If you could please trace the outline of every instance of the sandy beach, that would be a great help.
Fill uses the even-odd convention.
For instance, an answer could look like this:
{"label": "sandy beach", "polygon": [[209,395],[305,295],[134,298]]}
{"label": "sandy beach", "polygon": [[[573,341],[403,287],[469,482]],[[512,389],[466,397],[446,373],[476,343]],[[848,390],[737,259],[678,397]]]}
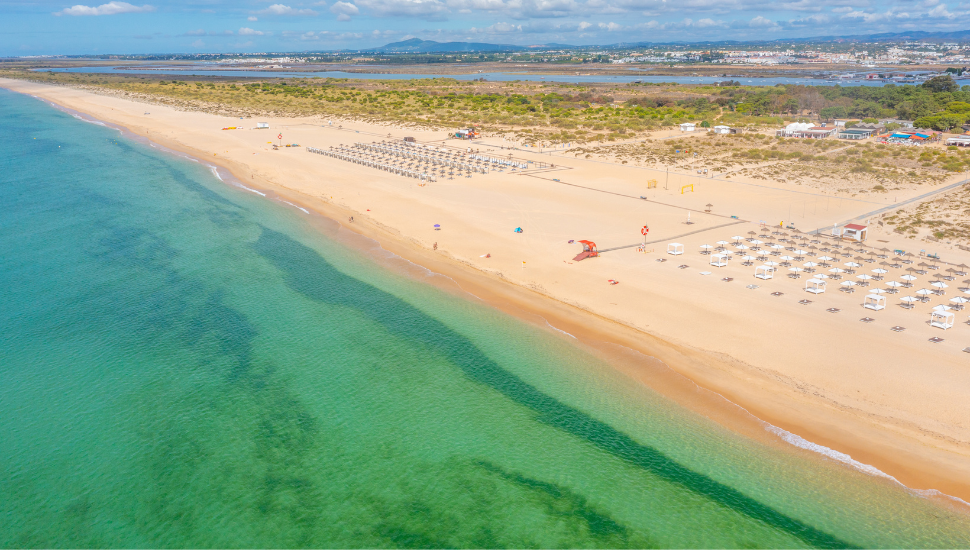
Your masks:
{"label": "sandy beach", "polygon": [[[909,310],[896,306],[908,291],[886,296],[886,308],[877,312],[862,308],[866,288],[850,294],[836,291],[840,281],[830,280],[827,292],[816,296],[803,291],[807,275],[791,280],[782,270],[771,280],[755,279],[755,268],[733,259],[727,267],[712,267],[699,246],[724,241],[791,219],[802,232],[872,218],[869,246],[939,254],[945,264],[970,263],[970,253],[942,243],[919,243],[878,227],[875,216],[958,180],[890,195],[845,196],[784,183],[739,177],[728,180],[697,177],[687,171],[669,173],[537,150],[508,150],[500,137],[467,142],[446,139],[447,133],[324,118],[266,119],[270,130],[255,130],[256,122],[159,106],[63,87],[0,79],[0,85],[124,127],[159,144],[219,164],[256,189],[270,189],[293,202],[337,220],[348,229],[377,240],[387,250],[452,278],[459,287],[507,312],[566,332],[605,355],[634,380],[669,394],[683,404],[756,437],[776,438],[744,413],[873,466],[915,490],[935,489],[970,502],[970,411],[965,388],[970,387],[966,348],[970,343],[966,311],[956,311],[956,326],[946,331],[928,326],[931,308],[961,294],[961,276],[948,284],[947,293]],[[417,180],[309,152],[305,148],[401,140],[408,135],[421,144],[544,163],[555,166],[441,179],[420,187]],[[613,343],[657,359],[674,371],[668,376],[624,355]],[[601,256],[574,263],[580,238],[597,242]],[[935,271],[928,272],[909,291],[930,287]],[[645,253],[637,250],[644,224],[650,227]],[[671,241],[684,244],[684,255],[665,254]],[[888,267],[885,281],[898,280],[905,269]],[[714,405],[720,395],[742,409]],[[879,264],[862,263],[858,273],[867,273]],[[276,142],[301,145],[272,150]],[[648,179],[658,180],[656,188],[648,189]]]}

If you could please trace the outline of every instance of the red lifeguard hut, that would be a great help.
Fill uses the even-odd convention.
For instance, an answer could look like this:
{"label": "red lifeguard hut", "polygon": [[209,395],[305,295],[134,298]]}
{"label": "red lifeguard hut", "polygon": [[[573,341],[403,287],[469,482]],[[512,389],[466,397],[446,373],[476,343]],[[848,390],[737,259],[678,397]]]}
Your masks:
{"label": "red lifeguard hut", "polygon": [[596,245],[594,242],[586,240],[581,240],[577,242],[583,245],[583,251],[574,258],[574,261],[580,261],[587,258],[599,256]]}

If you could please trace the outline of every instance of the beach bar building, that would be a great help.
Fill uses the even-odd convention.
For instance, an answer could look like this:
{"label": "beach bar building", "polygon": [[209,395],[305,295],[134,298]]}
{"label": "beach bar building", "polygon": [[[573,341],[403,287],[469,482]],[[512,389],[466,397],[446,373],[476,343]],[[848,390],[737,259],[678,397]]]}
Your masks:
{"label": "beach bar building", "polygon": [[930,321],[930,325],[939,328],[946,330],[954,326],[955,314],[946,310],[938,310],[934,309],[931,313]]}
{"label": "beach bar building", "polygon": [[868,227],[864,225],[854,224],[848,224],[842,228],[841,238],[848,240],[851,240],[859,242],[864,242],[867,237],[867,231]]}
{"label": "beach bar building", "polygon": [[970,146],[970,135],[958,135],[960,136],[951,137],[946,140],[945,144],[948,146],[954,146],[965,147]]}
{"label": "beach bar building", "polygon": [[826,281],[821,279],[814,278],[806,281],[805,287],[805,291],[815,294],[820,294],[825,292],[826,288]]}
{"label": "beach bar building", "polygon": [[694,132],[696,128],[696,124],[691,122],[686,122],[688,123],[681,123],[680,126],[680,130],[683,132]]}
{"label": "beach bar building", "polygon": [[799,138],[822,139],[830,137],[835,134],[839,129],[835,126],[827,126],[824,122],[821,126],[816,126],[810,123],[799,123],[795,122],[788,125],[783,129],[776,131],[776,137],[792,137]]}
{"label": "beach bar building", "polygon": [[256,125],[256,129],[268,129],[270,128],[269,123],[265,122],[257,122]]}
{"label": "beach bar building", "polygon": [[840,129],[837,135],[838,139],[853,140],[863,140],[869,138],[875,131],[871,129],[861,128],[851,128],[847,129]]}
{"label": "beach bar building", "polygon": [[667,247],[667,253],[671,255],[682,255],[684,252],[684,248],[683,244],[679,243],[669,243]]}
{"label": "beach bar building", "polygon": [[714,126],[712,130],[714,134],[730,134],[732,129],[728,126],[722,125],[717,125],[719,126]]}
{"label": "beach bar building", "polygon": [[865,300],[863,306],[865,308],[877,311],[884,309],[885,307],[886,300],[884,296],[877,294],[870,294],[865,297]]}

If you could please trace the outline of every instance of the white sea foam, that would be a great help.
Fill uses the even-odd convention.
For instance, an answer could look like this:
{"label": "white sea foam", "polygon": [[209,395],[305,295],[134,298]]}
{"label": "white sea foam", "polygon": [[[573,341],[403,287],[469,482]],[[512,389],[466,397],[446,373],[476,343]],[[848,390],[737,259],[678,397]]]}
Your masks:
{"label": "white sea foam", "polygon": [[566,335],[574,339],[578,339],[575,336],[568,332],[558,328],[551,324],[548,320],[543,317],[544,322],[551,328],[556,331]]}
{"label": "white sea foam", "polygon": [[83,117],[77,114],[73,113],[71,113],[73,117],[77,119],[88,123],[95,124],[101,126],[107,126],[104,123],[96,120],[90,120]]}
{"label": "white sea foam", "polygon": [[266,196],[266,194],[254,189],[249,188],[241,184],[236,184],[234,183],[233,185],[264,197]]}
{"label": "white sea foam", "polygon": [[796,447],[811,451],[848,465],[867,474],[892,480],[897,483],[900,483],[897,479],[873,466],[862,463],[854,459],[849,455],[824,446],[809,441],[799,436],[781,428],[765,422],[766,430],[776,435],[784,441]]}
{"label": "white sea foam", "polygon": [[299,206],[288,201],[283,200],[281,199],[277,199],[281,202],[292,206],[302,211],[307,214],[309,214],[309,211]]}
{"label": "white sea foam", "polygon": [[796,447],[817,453],[847,465],[866,474],[887,479],[897,484],[910,492],[926,498],[933,497],[943,497],[962,504],[966,506],[970,506],[968,502],[934,489],[923,490],[910,488],[894,477],[873,466],[857,461],[849,455],[810,441],[776,426],[764,422],[766,430],[776,435],[786,442]]}
{"label": "white sea foam", "polygon": [[216,178],[217,178],[221,181],[224,181],[220,174],[219,175],[218,170],[216,166],[209,165],[210,170]]}
{"label": "white sea foam", "polygon": [[[911,493],[925,498],[936,497],[942,497],[969,507],[970,503],[959,498],[934,489],[915,489],[907,486],[894,477],[880,470],[874,466],[857,461],[847,454],[807,440],[797,435],[765,421],[759,418],[740,405],[728,399],[719,393],[698,385],[691,379],[678,373],[667,367],[670,371],[675,373],[693,384],[697,388],[715,395],[731,405],[743,411],[764,426],[765,430],[777,436],[783,441],[793,446],[822,455],[866,474],[876,477],[880,477],[891,481]],[[665,363],[654,357],[618,344],[612,344],[635,354],[659,361],[666,367]]]}

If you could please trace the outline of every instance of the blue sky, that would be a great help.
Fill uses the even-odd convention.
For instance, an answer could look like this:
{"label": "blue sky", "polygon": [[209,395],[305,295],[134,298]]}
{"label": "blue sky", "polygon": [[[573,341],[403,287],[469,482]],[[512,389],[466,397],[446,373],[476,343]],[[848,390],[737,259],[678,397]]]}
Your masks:
{"label": "blue sky", "polygon": [[761,0],[341,0],[307,1],[191,0],[73,3],[80,0],[25,2],[0,1],[0,55],[265,51],[298,51],[376,46],[412,37],[442,41],[459,40],[527,45],[549,42],[577,44],[604,44],[627,41],[755,39],[855,34],[911,30],[944,31],[970,29],[970,0],[951,2],[940,0],[796,0],[780,2]]}

